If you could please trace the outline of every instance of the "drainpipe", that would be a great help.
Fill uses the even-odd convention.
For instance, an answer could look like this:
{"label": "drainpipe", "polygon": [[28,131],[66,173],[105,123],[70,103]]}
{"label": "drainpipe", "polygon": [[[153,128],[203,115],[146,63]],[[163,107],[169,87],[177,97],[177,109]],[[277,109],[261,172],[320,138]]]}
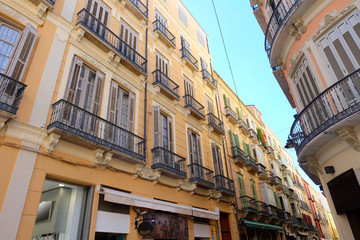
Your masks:
{"label": "drainpipe", "polygon": [[[146,153],[147,147],[146,149],[147,141],[147,95],[148,87],[147,89],[148,80],[146,75],[145,80],[145,92],[144,109],[144,142],[145,140],[144,148],[145,160],[146,158]],[[146,61],[146,65],[145,70],[146,68],[146,73],[147,75],[148,63],[147,65],[148,55],[148,23],[146,23],[147,26],[146,31],[145,56]],[[147,4],[148,6],[148,1]]]}

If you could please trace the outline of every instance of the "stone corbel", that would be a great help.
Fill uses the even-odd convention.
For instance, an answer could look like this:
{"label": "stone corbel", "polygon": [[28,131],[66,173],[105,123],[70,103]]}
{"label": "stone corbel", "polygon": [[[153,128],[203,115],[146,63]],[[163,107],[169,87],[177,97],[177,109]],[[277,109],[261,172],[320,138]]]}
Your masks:
{"label": "stone corbel", "polygon": [[195,192],[196,187],[197,189],[197,185],[195,184],[193,184],[183,180],[181,180],[180,179],[179,184],[177,188],[177,192],[178,191],[181,189],[185,191],[187,191],[191,193],[192,194],[196,193]]}
{"label": "stone corbel", "polygon": [[123,10],[126,5],[126,1],[124,0],[114,0],[115,3]]}
{"label": "stone corbel", "polygon": [[155,32],[154,35],[154,40],[157,41],[159,37],[159,33],[157,32]]}
{"label": "stone corbel", "polygon": [[95,165],[102,165],[103,162],[102,157],[103,159],[104,150],[100,149],[97,149],[93,151],[93,159],[92,159]]}
{"label": "stone corbel", "polygon": [[104,169],[108,167],[110,162],[112,159],[113,154],[109,152],[107,153],[106,153],[102,160],[102,164],[101,165],[102,169]]}
{"label": "stone corbel", "polygon": [[278,67],[279,65],[281,69],[286,69],[287,67],[286,63],[284,62],[282,58],[279,57],[277,61],[278,63]]}
{"label": "stone corbel", "polygon": [[80,42],[80,41],[83,37],[85,33],[85,30],[81,29],[83,28],[78,27],[74,32],[74,37],[76,41]]}
{"label": "stone corbel", "polygon": [[307,31],[307,27],[306,27],[302,18],[301,17],[297,17],[293,23],[294,25],[297,29],[300,34],[302,34],[306,32]]}
{"label": "stone corbel", "polygon": [[352,148],[358,152],[360,152],[360,141],[356,135],[353,127],[347,126],[341,128],[336,131],[342,139],[352,147]]}
{"label": "stone corbel", "polygon": [[295,24],[291,24],[287,30],[290,35],[295,37],[295,39],[300,40],[301,36],[298,32],[297,28],[293,25]]}
{"label": "stone corbel", "polygon": [[147,26],[147,22],[145,20],[141,20],[141,28],[144,30],[146,30]]}
{"label": "stone corbel", "polygon": [[186,64],[186,60],[182,59],[181,62],[182,67],[184,67]]}
{"label": "stone corbel", "polygon": [[37,7],[37,12],[36,16],[39,18],[43,18],[42,17],[48,8],[48,6],[43,3],[40,3]]}
{"label": "stone corbel", "polygon": [[4,127],[6,122],[8,119],[1,117],[0,118],[0,130]]}
{"label": "stone corbel", "polygon": [[149,169],[143,166],[137,166],[135,172],[134,171],[134,176],[133,178],[135,179],[139,177],[140,177],[147,180],[155,181],[157,182],[161,174],[160,172],[155,170]]}
{"label": "stone corbel", "polygon": [[141,75],[139,78],[139,81],[141,85],[144,85],[145,84],[147,80],[146,80],[145,76]]}
{"label": "stone corbel", "polygon": [[107,61],[110,65],[112,63],[115,56],[115,53],[111,51],[110,50],[107,54]]}
{"label": "stone corbel", "polygon": [[310,156],[306,158],[307,162],[304,164],[307,166],[311,173],[312,173],[316,176],[318,177],[318,173],[321,173],[322,175],[323,172],[315,156]]}
{"label": "stone corbel", "polygon": [[57,134],[53,133],[51,133],[51,134],[47,136],[44,140],[43,146],[45,147],[47,153],[51,153],[56,145],[58,143],[61,136]]}
{"label": "stone corbel", "polygon": [[116,67],[120,64],[121,58],[120,56],[116,55],[114,58],[113,65]]}

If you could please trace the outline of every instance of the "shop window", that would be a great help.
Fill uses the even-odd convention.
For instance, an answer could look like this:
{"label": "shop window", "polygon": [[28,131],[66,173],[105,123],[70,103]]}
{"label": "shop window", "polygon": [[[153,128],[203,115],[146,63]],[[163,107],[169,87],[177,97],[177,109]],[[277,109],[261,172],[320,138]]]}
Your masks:
{"label": "shop window", "polygon": [[90,222],[90,217],[91,207],[88,203],[93,196],[93,189],[60,182],[51,180],[45,180],[45,181],[41,197],[33,233],[33,239],[83,239],[88,238],[88,232],[84,232],[85,225]]}

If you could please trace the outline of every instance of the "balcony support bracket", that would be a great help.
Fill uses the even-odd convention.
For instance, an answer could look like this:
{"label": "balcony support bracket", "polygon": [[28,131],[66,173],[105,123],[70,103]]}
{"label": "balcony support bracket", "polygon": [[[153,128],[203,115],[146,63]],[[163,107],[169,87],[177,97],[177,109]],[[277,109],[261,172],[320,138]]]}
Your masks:
{"label": "balcony support bracket", "polygon": [[48,6],[43,3],[40,3],[37,7],[37,17],[41,19],[45,13],[48,8]]}
{"label": "balcony support bracket", "polygon": [[144,179],[156,182],[155,184],[156,184],[161,175],[161,173],[159,171],[146,168],[146,167],[139,165],[137,165],[137,167],[135,169],[133,178],[135,179],[139,177],[143,178]]}
{"label": "balcony support bracket", "polygon": [[[57,134],[53,133],[51,133],[51,134],[47,136],[44,140],[43,146],[45,147],[47,153],[51,153],[54,149],[54,148],[59,141],[59,140],[61,136]],[[1,126],[1,121],[0,123],[0,128]]]}
{"label": "balcony support bracket", "polygon": [[74,37],[77,42],[80,42],[83,37],[84,37],[85,31],[85,30],[80,27],[77,27],[74,32]]}
{"label": "balcony support bracket", "polygon": [[347,126],[341,128],[336,131],[342,139],[352,147],[352,148],[358,152],[360,152],[360,141],[356,135],[353,127]]}
{"label": "balcony support bracket", "polygon": [[8,119],[6,118],[0,117],[0,131],[5,125],[5,124]]}

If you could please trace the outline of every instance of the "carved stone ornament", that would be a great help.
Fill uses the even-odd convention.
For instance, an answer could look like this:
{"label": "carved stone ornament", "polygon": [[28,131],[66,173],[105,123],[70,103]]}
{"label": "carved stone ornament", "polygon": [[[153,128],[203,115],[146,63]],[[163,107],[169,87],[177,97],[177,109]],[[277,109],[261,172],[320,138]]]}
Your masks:
{"label": "carved stone ornament", "polygon": [[292,77],[295,72],[297,68],[298,67],[296,67],[298,63],[299,63],[301,59],[304,55],[304,52],[303,51],[299,51],[296,55],[293,55],[290,59],[290,63],[289,76]]}
{"label": "carved stone ornament", "polygon": [[289,27],[287,30],[290,35],[295,37],[295,38],[298,42],[301,38],[301,35],[306,32],[307,28],[304,23],[303,19],[301,17],[297,17],[294,21]]}
{"label": "carved stone ornament", "polygon": [[85,31],[81,28],[79,27],[75,29],[74,33],[74,37],[76,41],[80,42],[83,37],[85,33]]}
{"label": "carved stone ornament", "polygon": [[355,133],[354,128],[349,126],[345,126],[347,127],[343,127],[336,131],[343,140],[347,143],[355,150],[358,152],[360,152],[360,142],[358,138]]}
{"label": "carved stone ornament", "polygon": [[138,166],[135,170],[134,175],[134,179],[137,179],[135,178],[140,177],[144,179],[154,181],[158,181],[159,178],[161,174],[160,172],[155,170],[149,169],[143,166]]}
{"label": "carved stone ornament", "polygon": [[37,7],[37,17],[42,18],[42,17],[48,8],[48,6],[43,3],[40,3]]}
{"label": "carved stone ornament", "polygon": [[5,124],[8,119],[6,118],[0,117],[0,131],[5,125]]}
{"label": "carved stone ornament", "polygon": [[47,136],[44,140],[43,146],[45,147],[47,153],[51,153],[56,145],[58,143],[61,136],[57,134],[53,133],[51,133],[51,134]]}
{"label": "carved stone ornament", "polygon": [[93,151],[93,161],[95,165],[102,165],[102,161],[104,150],[100,149],[97,149]]}
{"label": "carved stone ornament", "polygon": [[351,4],[346,7],[338,13],[335,11],[332,12],[324,16],[324,17],[320,24],[320,27],[317,32],[313,35],[312,39],[315,40],[318,38],[325,32],[335,24],[342,19],[343,19],[343,17],[347,15],[357,7],[353,4]]}
{"label": "carved stone ornament", "polygon": [[6,5],[2,3],[0,3],[0,11],[4,13],[9,16],[13,17],[14,18],[25,25],[26,24],[30,22],[22,15],[22,14]]}

